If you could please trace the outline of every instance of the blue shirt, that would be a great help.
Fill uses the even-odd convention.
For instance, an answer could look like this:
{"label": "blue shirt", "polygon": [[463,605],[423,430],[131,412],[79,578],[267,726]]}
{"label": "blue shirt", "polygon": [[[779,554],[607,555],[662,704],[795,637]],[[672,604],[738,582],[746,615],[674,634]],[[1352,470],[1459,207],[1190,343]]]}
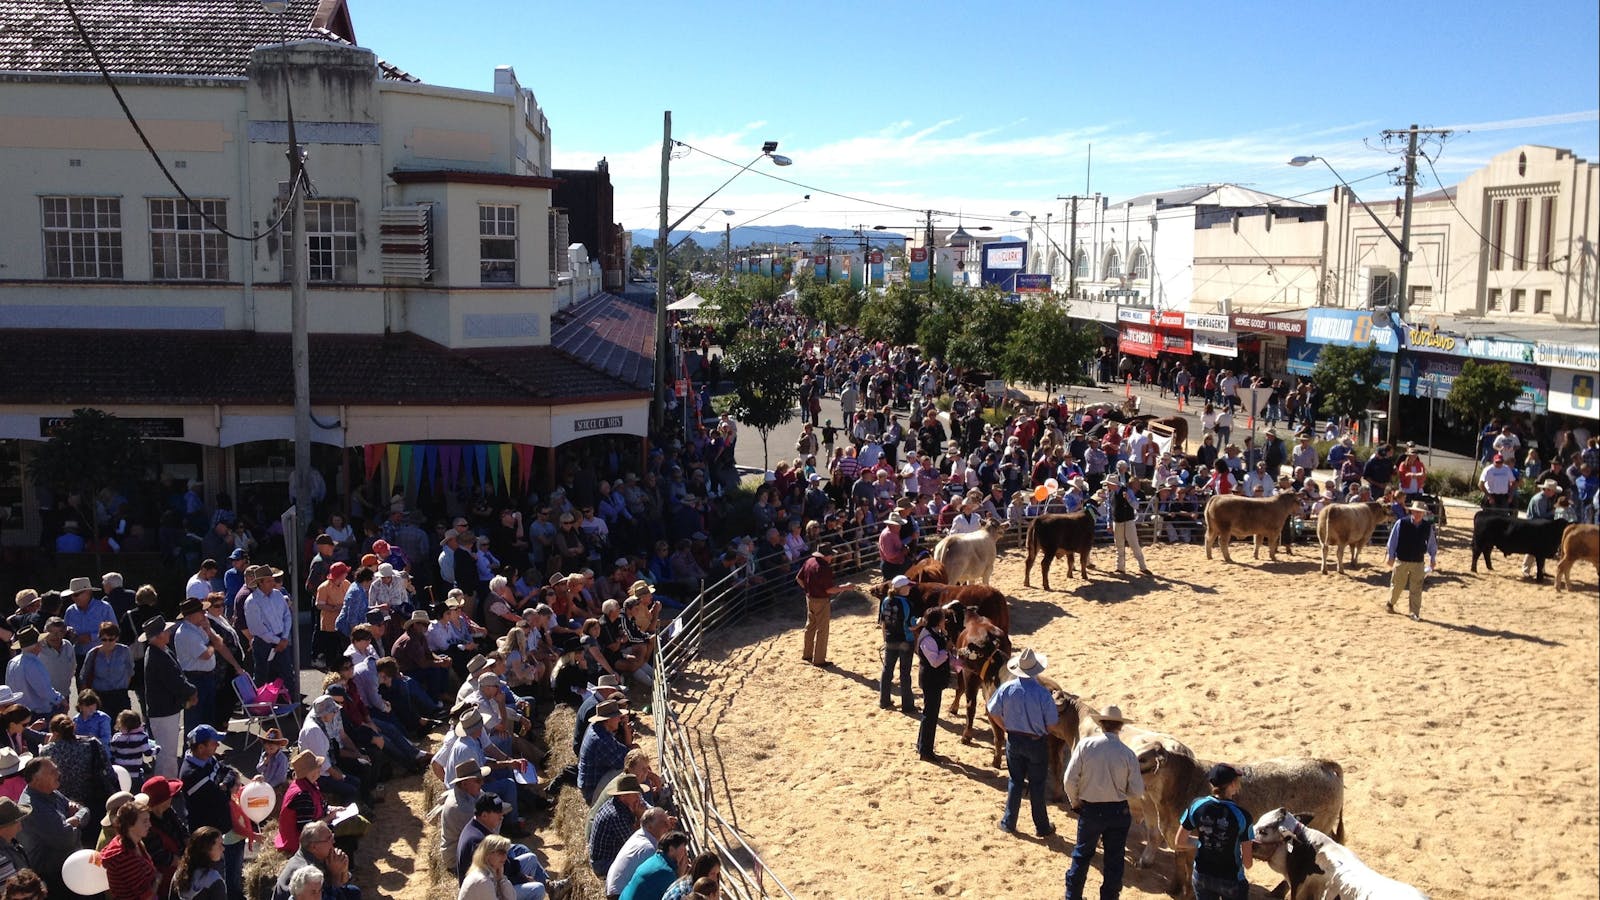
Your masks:
{"label": "blue shirt", "polygon": [[592,801],[595,793],[601,786],[599,779],[620,770],[626,757],[627,749],[611,732],[602,727],[594,727],[584,736],[579,755],[578,786],[586,801]]}
{"label": "blue shirt", "polygon": [[116,614],[111,605],[104,600],[91,598],[86,607],[80,610],[76,603],[68,603],[62,615],[67,626],[79,635],[89,635],[90,644],[76,645],[77,654],[79,661],[98,638],[99,628],[102,623],[116,623]]}
{"label": "blue shirt", "polygon": [[678,877],[675,865],[665,855],[658,851],[640,865],[620,895],[621,900],[659,900]]}
{"label": "blue shirt", "polygon": [[1215,797],[1204,797],[1194,801],[1182,815],[1180,825],[1198,838],[1200,845],[1195,857],[1194,868],[1197,873],[1214,878],[1245,880],[1240,844],[1244,840],[1253,840],[1255,836],[1249,814],[1231,801]]}
{"label": "blue shirt", "polygon": [[368,611],[368,597],[366,591],[357,584],[352,583],[344,598],[344,604],[335,622],[335,628],[347,638],[355,625],[367,623]]}
{"label": "blue shirt", "polygon": [[84,683],[98,692],[129,689],[133,671],[133,658],[131,649],[127,645],[102,643],[90,649],[80,670],[80,684]]}
{"label": "blue shirt", "polygon": [[73,718],[76,734],[80,736],[96,737],[100,740],[103,747],[109,748],[111,740],[112,726],[110,717],[105,713],[97,710],[92,716],[86,717],[81,713]]}
{"label": "blue shirt", "polygon": [[30,711],[37,714],[48,714],[54,712],[63,701],[62,695],[53,687],[48,669],[36,653],[23,650],[11,659],[7,666],[6,684],[21,696],[21,704]]}
{"label": "blue shirt", "polygon": [[1033,678],[1017,678],[1003,684],[990,696],[987,706],[989,712],[1000,717],[1007,732],[1022,732],[1036,736],[1043,736],[1058,720],[1058,711],[1050,691]]}
{"label": "blue shirt", "polygon": [[[1387,558],[1391,560],[1396,559],[1396,553],[1399,545],[1402,528],[1410,521],[1409,515],[1393,524],[1387,543]],[[1426,546],[1426,551],[1430,566],[1437,567],[1436,528],[1429,528]]]}

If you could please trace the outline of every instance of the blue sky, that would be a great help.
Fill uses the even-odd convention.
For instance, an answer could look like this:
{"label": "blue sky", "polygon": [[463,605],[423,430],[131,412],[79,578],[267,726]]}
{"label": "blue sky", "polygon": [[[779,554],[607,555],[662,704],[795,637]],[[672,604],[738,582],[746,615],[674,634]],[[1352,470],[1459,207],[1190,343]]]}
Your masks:
{"label": "blue sky", "polygon": [[[1014,209],[1061,215],[1060,194],[1085,193],[1089,145],[1093,146],[1088,190],[1117,198],[1189,184],[1232,181],[1277,194],[1323,201],[1333,180],[1325,169],[1284,165],[1294,154],[1321,154],[1353,183],[1398,164],[1378,138],[1384,128],[1469,126],[1431,152],[1440,178],[1452,184],[1502,150],[1527,142],[1565,147],[1592,161],[1600,150],[1600,4],[1587,0],[1529,4],[1479,2],[1212,3],[920,2],[816,2],[800,5],[706,2],[598,4],[465,0],[449,6],[418,0],[348,0],[359,42],[431,83],[489,91],[495,64],[511,64],[551,119],[557,167],[587,167],[609,158],[619,220],[629,229],[656,225],[662,110],[673,110],[674,138],[743,165],[775,139],[795,165],[760,169],[857,200],[821,195],[753,223],[840,227],[909,224],[921,218],[877,204],[1002,217]],[[799,200],[808,189],[756,176],[752,170],[733,183],[686,224],[741,224]],[[734,168],[693,151],[671,164],[674,219],[716,187]],[[1381,176],[1356,185],[1369,200],[1397,194]],[[1422,190],[1436,187],[1424,165]]]}

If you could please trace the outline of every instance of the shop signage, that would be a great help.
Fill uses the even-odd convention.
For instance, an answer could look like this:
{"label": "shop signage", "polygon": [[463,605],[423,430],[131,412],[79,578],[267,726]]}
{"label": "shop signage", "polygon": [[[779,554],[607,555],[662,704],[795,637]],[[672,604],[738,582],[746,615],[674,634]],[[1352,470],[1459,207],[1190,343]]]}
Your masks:
{"label": "shop signage", "polygon": [[922,247],[915,247],[910,250],[910,261],[915,262],[926,262],[927,258],[927,249]]}
{"label": "shop signage", "polygon": [[1556,369],[1551,372],[1550,386],[1548,396],[1548,407],[1550,411],[1593,419],[1600,419],[1600,400],[1597,396],[1597,375],[1595,371],[1580,372],[1567,369]]}
{"label": "shop signage", "polygon": [[1201,330],[1215,332],[1230,332],[1230,316],[1210,314],[1184,313],[1182,317],[1182,327],[1194,330]]}
{"label": "shop signage", "polygon": [[1119,342],[1119,348],[1123,353],[1149,358],[1153,358],[1162,353],[1169,353],[1183,355],[1192,355],[1193,345],[1188,332],[1180,331],[1157,330],[1136,325],[1123,325]]}
{"label": "shop signage", "polygon": [[[184,437],[184,419],[180,417],[119,417],[121,421],[131,426],[141,437],[149,439],[180,439]],[[70,421],[72,417],[39,417],[39,433],[41,439],[48,439],[54,435],[58,428]]]}
{"label": "shop signage", "polygon": [[1050,293],[1052,284],[1052,276],[1047,273],[1044,274],[1017,274],[1015,282],[1016,293]]}
{"label": "shop signage", "polygon": [[622,427],[624,420],[622,416],[606,416],[602,417],[581,418],[574,421],[573,428],[574,432],[579,433],[590,431],[600,431],[618,428]]}
{"label": "shop signage", "polygon": [[1268,316],[1241,314],[1233,314],[1231,318],[1232,330],[1242,332],[1266,333],[1296,337],[1303,337],[1306,333],[1306,320]]}
{"label": "shop signage", "polygon": [[1237,338],[1234,334],[1209,331],[1197,331],[1192,334],[1192,349],[1195,354],[1211,354],[1232,357],[1237,357],[1239,348]]}
{"label": "shop signage", "polygon": [[1585,346],[1565,343],[1540,341],[1535,343],[1535,361],[1538,365],[1592,372],[1600,369],[1600,347],[1592,345]]}
{"label": "shop signage", "polygon": [[1113,289],[1108,289],[1103,292],[1103,296],[1109,299],[1125,298],[1137,301],[1140,295],[1140,290],[1136,289],[1118,288]]}
{"label": "shop signage", "polygon": [[[1469,338],[1414,325],[1407,332],[1409,350],[1422,353],[1447,355],[1513,363],[1535,363],[1535,345],[1528,342],[1493,338]],[[1394,328],[1374,326],[1369,310],[1312,309],[1308,311],[1306,338],[1311,343],[1361,347],[1373,342],[1381,352],[1392,353],[1398,348]]]}
{"label": "shop signage", "polygon": [[[1151,311],[1147,309],[1121,307],[1117,308],[1117,321],[1122,322],[1143,325],[1149,325],[1151,321]],[[1108,291],[1108,297],[1112,292]]]}
{"label": "shop signage", "polygon": [[1175,311],[1163,311],[1152,315],[1152,324],[1166,329],[1182,329],[1187,328],[1185,322],[1186,314]]}

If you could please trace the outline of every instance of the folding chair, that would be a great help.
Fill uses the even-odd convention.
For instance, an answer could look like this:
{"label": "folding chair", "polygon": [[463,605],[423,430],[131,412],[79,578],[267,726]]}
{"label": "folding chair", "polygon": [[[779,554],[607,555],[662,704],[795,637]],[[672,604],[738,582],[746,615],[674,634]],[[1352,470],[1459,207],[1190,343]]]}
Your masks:
{"label": "folding chair", "polygon": [[[259,743],[261,738],[252,729],[261,727],[262,723],[269,723],[286,735],[297,735],[300,727],[297,717],[298,706],[294,704],[277,704],[260,701],[257,689],[249,673],[240,673],[231,681],[239,700],[243,714],[243,729],[247,737],[241,750],[247,749],[252,742]],[[291,728],[286,729],[280,724],[285,718],[290,722]],[[240,719],[234,718],[229,723],[230,732]]]}

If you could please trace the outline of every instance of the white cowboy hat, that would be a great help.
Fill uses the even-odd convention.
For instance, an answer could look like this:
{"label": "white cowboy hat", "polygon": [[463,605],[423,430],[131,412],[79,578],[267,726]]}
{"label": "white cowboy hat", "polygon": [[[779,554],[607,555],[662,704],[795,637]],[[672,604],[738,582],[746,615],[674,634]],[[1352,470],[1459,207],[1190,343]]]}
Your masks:
{"label": "white cowboy hat", "polygon": [[1007,663],[1008,670],[1018,678],[1033,678],[1043,672],[1048,666],[1048,657],[1042,653],[1037,653],[1030,648],[1024,648],[1018,655],[1010,659]]}
{"label": "white cowboy hat", "polygon": [[1133,721],[1124,717],[1119,706],[1113,704],[1106,707],[1101,711],[1091,714],[1096,721],[1103,722],[1112,722],[1125,723]]}

